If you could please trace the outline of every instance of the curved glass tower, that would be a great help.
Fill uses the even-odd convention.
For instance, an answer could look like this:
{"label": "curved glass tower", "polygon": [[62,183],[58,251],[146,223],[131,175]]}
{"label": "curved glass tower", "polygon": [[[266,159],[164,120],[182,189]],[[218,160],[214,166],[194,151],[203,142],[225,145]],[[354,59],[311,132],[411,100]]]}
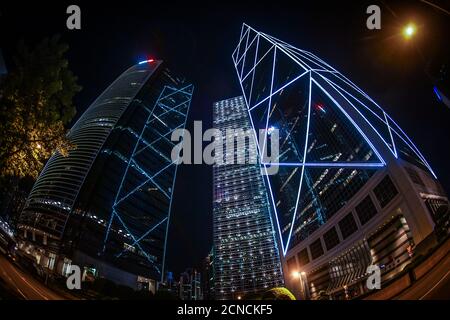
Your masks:
{"label": "curved glass tower", "polygon": [[75,147],[66,158],[56,152],[46,164],[32,189],[20,218],[19,228],[22,232],[22,248],[41,265],[60,274],[65,274],[69,265],[73,263],[91,268],[95,276],[102,276],[133,287],[137,286],[137,277],[148,286],[148,279],[160,280],[162,272],[166,241],[166,233],[170,218],[170,211],[177,166],[171,159],[171,151],[174,145],[170,138],[172,131],[184,127],[194,87],[173,76],[161,61],[148,60],[131,67],[116,79],[92,104],[82,115],[69,132],[68,137]]}
{"label": "curved glass tower", "polygon": [[[266,176],[266,185],[270,192],[280,244],[284,257],[285,275],[304,273],[308,278],[303,295],[314,295],[323,290],[338,297],[345,288],[354,288],[355,295],[363,292],[359,285],[364,277],[367,265],[374,263],[382,267],[383,281],[395,275],[421,247],[421,243],[448,227],[448,222],[440,216],[436,208],[448,204],[448,200],[428,162],[413,142],[393,119],[370,97],[346,77],[312,53],[302,50],[244,24],[238,44],[232,56],[253,127],[256,131],[273,127],[279,129],[280,141],[279,159],[272,163],[261,163],[264,171],[271,165],[279,165],[279,174]],[[266,134],[264,146],[269,145],[270,136]],[[299,280],[286,279],[287,283],[294,281],[294,287]]]}

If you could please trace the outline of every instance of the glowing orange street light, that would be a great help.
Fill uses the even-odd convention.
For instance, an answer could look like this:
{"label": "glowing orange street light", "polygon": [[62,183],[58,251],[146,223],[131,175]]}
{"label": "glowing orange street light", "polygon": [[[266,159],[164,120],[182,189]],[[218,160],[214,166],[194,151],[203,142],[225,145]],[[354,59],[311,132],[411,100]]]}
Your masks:
{"label": "glowing orange street light", "polygon": [[412,38],[415,34],[417,30],[416,26],[412,23],[410,23],[404,27],[403,30],[403,34],[404,38],[408,40],[408,39]]}
{"label": "glowing orange street light", "polygon": [[300,278],[302,275],[303,277],[307,274],[305,272],[295,271],[292,272],[292,277],[295,278]]}

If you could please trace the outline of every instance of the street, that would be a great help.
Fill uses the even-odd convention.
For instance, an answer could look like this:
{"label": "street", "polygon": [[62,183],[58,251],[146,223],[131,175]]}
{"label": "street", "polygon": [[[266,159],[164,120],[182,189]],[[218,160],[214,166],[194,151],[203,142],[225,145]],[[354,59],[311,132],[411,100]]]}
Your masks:
{"label": "street", "polygon": [[[68,296],[63,296],[55,292],[19,268],[4,256],[0,254],[0,290],[5,286],[10,290],[12,294],[21,299],[30,300],[63,300],[68,299]],[[425,275],[405,291],[395,297],[395,299],[404,300],[422,300],[445,299],[450,299],[450,254],[447,254],[445,258]]]}
{"label": "street", "polygon": [[434,267],[425,275],[404,292],[397,296],[396,299],[407,300],[430,300],[443,299],[447,300],[450,299],[450,255],[448,252],[444,259]]}
{"label": "street", "polygon": [[0,277],[3,283],[19,298],[27,300],[64,300],[64,298],[50,289],[28,274],[22,271],[4,256],[0,254]]}

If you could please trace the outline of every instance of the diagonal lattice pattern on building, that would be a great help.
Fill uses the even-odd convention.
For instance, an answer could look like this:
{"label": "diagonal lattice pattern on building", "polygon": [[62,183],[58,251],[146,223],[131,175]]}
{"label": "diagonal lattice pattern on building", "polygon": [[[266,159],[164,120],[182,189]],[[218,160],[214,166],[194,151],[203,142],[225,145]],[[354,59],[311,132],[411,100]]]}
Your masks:
{"label": "diagonal lattice pattern on building", "polygon": [[[171,135],[175,130],[184,128],[192,95],[193,86],[189,85],[178,89],[170,86],[164,86],[154,106],[150,108],[142,106],[148,114],[144,126],[139,134],[133,131],[133,135],[136,139],[133,150],[129,158],[123,160],[126,164],[126,168],[116,194],[104,241],[106,246],[113,221],[118,223],[119,227],[124,228],[132,242],[128,246],[138,248],[156,269],[159,275],[161,271],[155,263],[156,259],[140,246],[140,242],[146,239],[152,232],[159,231],[161,227],[166,228],[170,215],[163,215],[157,222],[153,221],[140,231],[132,231],[127,224],[126,216],[128,207],[140,200],[139,193],[146,193],[151,192],[156,202],[158,197],[169,203],[169,213],[171,204],[175,179],[167,179],[176,174],[176,163],[170,157],[171,150],[176,144],[170,140]],[[156,159],[151,162],[146,161],[144,154],[146,150],[156,155]],[[124,249],[115,256],[120,257],[128,250]]]}
{"label": "diagonal lattice pattern on building", "polygon": [[[280,154],[278,160],[272,163],[280,166],[279,175],[267,178],[282,248],[285,255],[289,247],[305,239],[322,225],[349,200],[376,170],[387,165],[386,157],[402,158],[429,172],[435,177],[431,168],[419,150],[395,121],[369,96],[338,71],[312,53],[302,50],[244,24],[238,44],[232,57],[254,130],[280,128]],[[266,134],[262,149],[258,153],[263,154],[271,136]],[[266,168],[272,164],[262,162],[262,167]]]}
{"label": "diagonal lattice pattern on building", "polygon": [[57,152],[50,158],[33,187],[20,218],[19,228],[21,233],[20,246],[30,258],[35,259],[37,264],[56,274],[65,275],[72,263],[88,268],[94,276],[102,277],[138,289],[144,287],[154,292],[157,282],[163,278],[168,229],[177,169],[177,161],[173,161],[171,155],[175,143],[170,140],[173,130],[184,129],[194,87],[170,72],[161,60],[149,59],[132,66],[121,75],[89,106],[69,132],[68,138],[76,147],[66,158]]}

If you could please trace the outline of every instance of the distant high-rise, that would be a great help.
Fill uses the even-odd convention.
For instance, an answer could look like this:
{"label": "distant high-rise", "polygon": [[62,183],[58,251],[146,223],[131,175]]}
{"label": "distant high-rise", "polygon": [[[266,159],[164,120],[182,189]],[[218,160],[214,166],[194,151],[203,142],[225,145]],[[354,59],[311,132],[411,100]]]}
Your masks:
{"label": "distant high-rise", "polygon": [[202,287],[203,299],[206,300],[212,300],[214,297],[214,257],[213,248],[204,259],[203,259],[201,267],[202,281]]}
{"label": "distant high-rise", "polygon": [[[275,212],[277,229],[283,253],[283,267],[287,285],[295,291],[299,286],[299,274],[307,295],[317,296],[322,290],[336,299],[357,296],[366,292],[367,267],[374,263],[381,268],[382,284],[398,274],[416,255],[427,251],[429,245],[436,242],[436,238],[445,237],[449,230],[448,199],[429,164],[414,143],[393,119],[370,97],[346,77],[315,55],[243,24],[239,41],[232,57],[254,130],[278,127],[280,140],[279,173],[267,177],[272,208]],[[268,164],[262,162],[261,167],[265,171]]]}
{"label": "distant high-rise", "polygon": [[202,275],[197,270],[192,268],[188,268],[180,275],[179,288],[179,298],[182,300],[203,300],[203,294],[201,285],[201,281]]}
{"label": "distant high-rise", "polygon": [[88,267],[93,274],[136,288],[144,286],[154,290],[155,282],[162,278],[168,227],[177,166],[171,159],[171,153],[174,143],[170,141],[171,133],[178,128],[184,128],[194,87],[173,76],[161,61],[148,60],[132,66],[114,81],[92,104],[82,115],[69,132],[68,137],[75,147],[66,158],[57,152],[48,161],[33,187],[20,218],[19,228],[22,240],[20,246],[25,254],[50,271],[65,275],[71,264]]}
{"label": "distant high-rise", "polygon": [[[213,218],[214,264],[214,293],[216,299],[234,299],[245,294],[259,292],[283,284],[280,259],[270,212],[268,197],[259,164],[248,163],[250,158],[257,153],[253,134],[250,139],[246,139],[245,164],[223,162],[221,165],[217,160],[213,168]],[[250,120],[243,97],[241,96],[213,103],[213,118],[214,128],[219,129],[223,137],[223,147],[226,147],[225,135],[227,129],[240,129],[244,131],[251,130]],[[233,153],[237,156],[236,144],[234,144]],[[232,151],[226,150],[225,156]]]}

